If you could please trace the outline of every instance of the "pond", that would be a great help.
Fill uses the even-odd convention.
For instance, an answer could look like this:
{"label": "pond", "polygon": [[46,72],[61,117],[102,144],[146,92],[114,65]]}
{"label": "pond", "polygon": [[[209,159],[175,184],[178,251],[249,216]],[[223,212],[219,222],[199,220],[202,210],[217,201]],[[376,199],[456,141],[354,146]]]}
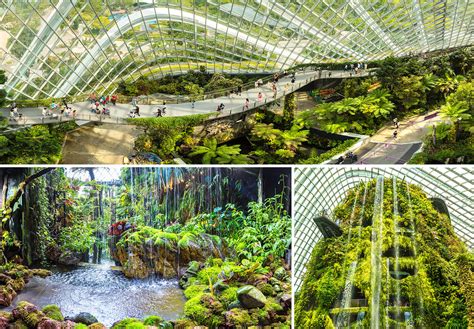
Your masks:
{"label": "pond", "polygon": [[49,304],[55,304],[59,306],[64,316],[73,316],[81,312],[88,312],[95,316],[99,321],[109,327],[115,322],[127,317],[143,318],[150,315],[158,315],[167,320],[177,319],[183,316],[183,310],[186,299],[176,280],[166,280],[157,278],[143,279],[128,279],[119,271],[113,269],[113,262],[105,260],[103,264],[98,265],[92,264],[85,264],[74,269],[52,268],[53,275],[44,279],[37,277],[32,278],[25,288],[15,299],[13,305],[3,310],[11,310],[20,301],[25,300],[41,308]]}

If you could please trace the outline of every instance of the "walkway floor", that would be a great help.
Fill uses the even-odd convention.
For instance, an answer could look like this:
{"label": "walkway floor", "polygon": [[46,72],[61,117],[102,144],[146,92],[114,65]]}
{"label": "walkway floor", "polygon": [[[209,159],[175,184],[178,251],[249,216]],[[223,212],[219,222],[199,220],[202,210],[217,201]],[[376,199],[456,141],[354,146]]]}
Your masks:
{"label": "walkway floor", "polygon": [[433,125],[443,121],[436,112],[432,112],[427,115],[422,115],[411,117],[399,122],[400,126],[396,140],[392,135],[395,129],[393,125],[384,127],[371,137],[368,143],[357,150],[354,153],[358,155],[358,160],[355,164],[403,164],[409,161],[413,155],[422,145],[423,138],[429,133],[430,129]]}
{"label": "walkway floor", "polygon": [[[246,97],[250,100],[249,110],[262,105],[273,100],[273,93],[271,89],[271,85],[268,84],[258,88],[254,88],[244,92],[240,95],[227,96],[195,102],[193,109],[192,103],[168,104],[166,107],[166,112],[165,116],[182,116],[186,115],[212,113],[216,112],[218,105],[222,103],[225,105],[225,110],[218,115],[221,117],[243,111]],[[287,94],[295,91],[317,79],[332,78],[349,78],[354,74],[344,71],[303,71],[297,72],[295,82],[291,84],[291,77],[287,77],[281,78],[277,84],[277,98],[283,97]],[[76,109],[77,113],[76,118],[82,120],[121,124],[126,124],[125,119],[129,117],[129,113],[132,108],[131,104],[118,104],[115,106],[111,106],[111,116],[101,116],[90,112],[90,102],[73,103],[71,108]],[[27,125],[72,120],[72,118],[66,116],[43,119],[41,115],[41,108],[24,108],[19,111],[22,115],[22,119],[18,121],[10,122],[11,126],[20,124]],[[154,117],[159,105],[139,105],[141,117]],[[1,109],[0,112],[3,116],[9,116],[9,109]],[[263,100],[259,103],[257,99],[260,91],[263,96]],[[369,72],[365,72],[356,76],[367,76]]]}

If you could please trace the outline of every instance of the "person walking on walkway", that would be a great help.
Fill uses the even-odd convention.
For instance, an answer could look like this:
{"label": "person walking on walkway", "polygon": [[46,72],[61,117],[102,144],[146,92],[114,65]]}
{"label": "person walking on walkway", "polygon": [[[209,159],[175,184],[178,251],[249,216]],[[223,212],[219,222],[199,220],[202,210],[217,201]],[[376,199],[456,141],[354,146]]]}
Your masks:
{"label": "person walking on walkway", "polygon": [[244,110],[248,110],[249,108],[249,106],[250,102],[248,98],[246,98],[244,105]]}
{"label": "person walking on walkway", "polygon": [[259,92],[257,97],[257,101],[260,102],[264,101],[263,100],[263,94],[260,92]]}
{"label": "person walking on walkway", "polygon": [[115,106],[117,101],[117,96],[116,95],[112,95],[111,100],[112,104]]}
{"label": "person walking on walkway", "polygon": [[396,139],[397,139],[398,132],[396,129],[393,133],[393,138]]}

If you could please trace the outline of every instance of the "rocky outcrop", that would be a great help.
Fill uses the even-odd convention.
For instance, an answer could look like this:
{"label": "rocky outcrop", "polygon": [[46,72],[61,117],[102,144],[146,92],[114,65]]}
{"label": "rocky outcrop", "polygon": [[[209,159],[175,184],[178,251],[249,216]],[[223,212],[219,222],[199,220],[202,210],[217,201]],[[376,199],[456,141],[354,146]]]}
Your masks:
{"label": "rocky outcrop", "polygon": [[[58,306],[54,305],[49,305],[40,310],[34,305],[25,301],[21,301],[12,311],[11,313],[5,312],[0,312],[0,328],[37,329],[72,329],[77,328],[80,322],[83,326],[85,322],[73,321],[68,319],[64,320],[61,312]],[[85,324],[91,329],[105,329],[105,326],[97,321],[93,316],[87,313],[82,315],[80,314],[76,316],[80,320],[86,320],[87,323],[95,319],[95,322]]]}
{"label": "rocky outcrop", "polygon": [[177,234],[164,232],[157,230],[146,228],[146,233],[144,228],[144,230],[126,234],[119,240],[111,250],[113,251],[112,256],[122,267],[123,272],[127,277],[136,278],[145,278],[152,275],[159,275],[166,278],[177,277],[183,275],[190,262],[194,261],[203,262],[208,258],[224,258],[227,253],[227,249],[224,243],[219,237],[203,233],[199,234],[183,233],[185,234]]}
{"label": "rocky outcrop", "polygon": [[51,275],[51,271],[40,269],[29,269],[25,266],[18,264],[10,263],[5,266],[9,269],[0,274],[0,306],[9,306],[17,294],[17,292],[21,291],[32,276],[36,276],[45,277]]}
{"label": "rocky outcrop", "polygon": [[48,258],[52,263],[69,266],[73,266],[79,264],[82,258],[82,254],[78,252],[74,252],[69,250],[62,250],[56,245],[51,245],[48,249],[46,254]]}

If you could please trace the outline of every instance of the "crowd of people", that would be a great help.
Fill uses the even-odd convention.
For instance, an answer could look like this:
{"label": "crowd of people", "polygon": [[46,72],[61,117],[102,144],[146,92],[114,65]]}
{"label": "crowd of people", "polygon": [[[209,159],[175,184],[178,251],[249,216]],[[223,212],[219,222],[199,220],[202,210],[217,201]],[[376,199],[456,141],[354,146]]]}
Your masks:
{"label": "crowd of people", "polygon": [[344,71],[351,71],[355,74],[359,74],[362,70],[367,70],[367,63],[355,63],[351,64],[346,64],[344,67]]}

